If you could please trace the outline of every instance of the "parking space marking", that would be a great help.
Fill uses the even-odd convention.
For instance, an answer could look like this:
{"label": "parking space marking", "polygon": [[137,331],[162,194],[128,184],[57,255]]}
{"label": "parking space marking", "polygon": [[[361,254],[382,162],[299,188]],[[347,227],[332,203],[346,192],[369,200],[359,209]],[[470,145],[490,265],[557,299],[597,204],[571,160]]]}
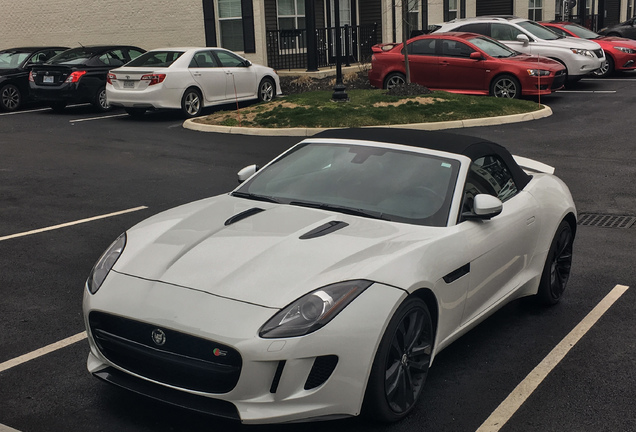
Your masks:
{"label": "parking space marking", "polygon": [[613,289],[542,361],[510,394],[485,421],[476,432],[496,432],[501,429],[547,376],[576,344],[626,291],[630,287],[622,285],[616,285]]}
{"label": "parking space marking", "polygon": [[82,122],[86,121],[99,120],[103,119],[119,117],[127,116],[129,115],[125,113],[123,114],[119,114],[104,116],[88,118],[78,119],[69,120],[69,123]]}
{"label": "parking space marking", "polygon": [[44,232],[80,224],[93,221],[107,218],[141,210],[149,208],[146,205],[138,207],[116,212],[70,222],[48,227],[43,228],[15,234],[0,237],[0,241],[6,240],[14,238],[21,237]]}
{"label": "parking space marking", "polygon": [[17,430],[4,425],[0,424],[0,432],[20,432]]}
{"label": "parking space marking", "polygon": [[67,338],[53,343],[44,347],[18,357],[4,362],[0,364],[0,373],[19,365],[47,354],[78,342],[87,338],[86,332],[85,331]]}
{"label": "parking space marking", "polygon": [[558,90],[557,93],[607,93],[612,94],[618,92],[616,91],[606,91],[592,90],[588,91],[582,90]]}
{"label": "parking space marking", "polygon": [[20,111],[17,111],[5,113],[0,113],[0,116],[4,116],[20,114],[26,113],[37,112],[42,111],[51,110],[51,108],[39,108],[41,109],[36,109]]}
{"label": "parking space marking", "polygon": [[[636,81],[636,77],[634,78],[603,78],[602,81]],[[579,81],[594,81],[599,82],[599,79],[595,78],[588,78],[586,79],[582,79]]]}

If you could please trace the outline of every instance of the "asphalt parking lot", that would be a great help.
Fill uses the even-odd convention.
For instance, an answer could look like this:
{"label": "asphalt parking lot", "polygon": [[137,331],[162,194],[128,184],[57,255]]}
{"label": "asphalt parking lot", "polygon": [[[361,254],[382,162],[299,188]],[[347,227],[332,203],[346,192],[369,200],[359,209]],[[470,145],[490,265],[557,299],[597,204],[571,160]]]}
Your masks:
{"label": "asphalt parking lot", "polygon": [[[86,371],[87,342],[83,338],[81,303],[85,279],[98,256],[122,232],[135,223],[168,208],[231,190],[236,184],[236,171],[252,163],[262,164],[299,140],[293,137],[261,137],[194,132],[181,127],[182,119],[174,113],[156,113],[137,121],[118,111],[98,115],[88,106],[75,106],[58,115],[47,109],[32,108],[0,118],[0,431],[200,431],[213,429],[271,431],[298,430],[298,425],[247,427],[156,403],[99,382]],[[564,300],[554,308],[540,309],[523,301],[512,302],[440,354],[431,369],[420,404],[409,418],[396,425],[375,425],[355,419],[301,425],[304,430],[319,431],[633,431],[636,420],[636,371],[636,332],[633,311],[636,306],[636,224],[627,229],[580,225],[577,234],[572,274]],[[571,189],[580,214],[636,216],[636,149],[632,144],[636,94],[636,74],[626,74],[604,80],[582,80],[578,85],[541,100],[555,112],[551,117],[533,122],[453,130],[462,134],[476,135],[501,143],[514,153],[550,164]],[[587,316],[612,292],[614,302],[591,320]],[[575,329],[576,338],[563,340]]]}

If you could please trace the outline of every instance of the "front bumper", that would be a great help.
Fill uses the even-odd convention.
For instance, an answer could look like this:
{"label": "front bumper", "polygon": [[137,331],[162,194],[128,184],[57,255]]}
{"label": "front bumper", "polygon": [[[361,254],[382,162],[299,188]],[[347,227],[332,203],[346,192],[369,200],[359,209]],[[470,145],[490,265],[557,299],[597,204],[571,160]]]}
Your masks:
{"label": "front bumper", "polygon": [[[245,423],[271,423],[300,421],[312,418],[333,418],[360,414],[368,376],[379,341],[390,317],[406,294],[401,290],[379,284],[372,285],[323,328],[307,336],[284,339],[261,339],[257,331],[277,310],[223,298],[185,288],[123,275],[111,271],[100,290],[94,296],[84,290],[84,316],[89,337],[90,351],[87,365],[90,372],[102,379],[151,397],[192,409],[240,420]],[[92,310],[149,324],[160,329],[192,336],[227,346],[241,355],[240,376],[230,391],[215,393],[191,389],[149,378],[139,369],[135,372],[128,370],[107,357],[100,349],[88,319]],[[317,363],[331,365],[331,370],[321,371],[317,379],[315,371]],[[148,346],[161,351],[147,334]]]}

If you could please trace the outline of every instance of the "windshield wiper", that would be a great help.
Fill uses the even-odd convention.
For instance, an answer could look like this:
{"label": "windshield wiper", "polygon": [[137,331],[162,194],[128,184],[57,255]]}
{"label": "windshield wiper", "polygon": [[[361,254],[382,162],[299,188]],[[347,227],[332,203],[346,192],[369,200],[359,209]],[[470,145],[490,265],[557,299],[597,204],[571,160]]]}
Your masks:
{"label": "windshield wiper", "polygon": [[342,206],[330,204],[322,203],[317,203],[302,201],[292,201],[288,204],[293,205],[307,207],[337,212],[351,215],[358,216],[375,219],[386,220],[391,220],[390,218],[386,217],[383,213],[360,209],[353,208]]}
{"label": "windshield wiper", "polygon": [[249,199],[254,200],[267,202],[274,203],[280,203],[280,201],[272,197],[243,192],[233,192],[231,195],[236,197]]}

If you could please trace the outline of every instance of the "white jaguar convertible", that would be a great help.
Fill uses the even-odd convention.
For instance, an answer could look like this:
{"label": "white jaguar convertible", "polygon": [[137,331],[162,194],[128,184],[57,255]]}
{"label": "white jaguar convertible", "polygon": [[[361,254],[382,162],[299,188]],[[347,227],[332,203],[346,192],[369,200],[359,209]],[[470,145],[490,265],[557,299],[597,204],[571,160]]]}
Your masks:
{"label": "white jaguar convertible", "polygon": [[562,298],[570,272],[577,215],[569,190],[548,165],[512,155],[503,147],[482,139],[452,134],[393,129],[349,129],[323,132],[296,145],[260,169],[253,165],[239,171],[240,186],[230,193],[187,204],[153,216],[123,233],[100,258],[87,280],[83,308],[90,346],[88,368],[94,377],[168,403],[246,423],[270,423],[328,419],[365,414],[385,422],[400,420],[415,407],[435,355],[507,302],[525,296],[535,296],[539,303],[553,305]]}

